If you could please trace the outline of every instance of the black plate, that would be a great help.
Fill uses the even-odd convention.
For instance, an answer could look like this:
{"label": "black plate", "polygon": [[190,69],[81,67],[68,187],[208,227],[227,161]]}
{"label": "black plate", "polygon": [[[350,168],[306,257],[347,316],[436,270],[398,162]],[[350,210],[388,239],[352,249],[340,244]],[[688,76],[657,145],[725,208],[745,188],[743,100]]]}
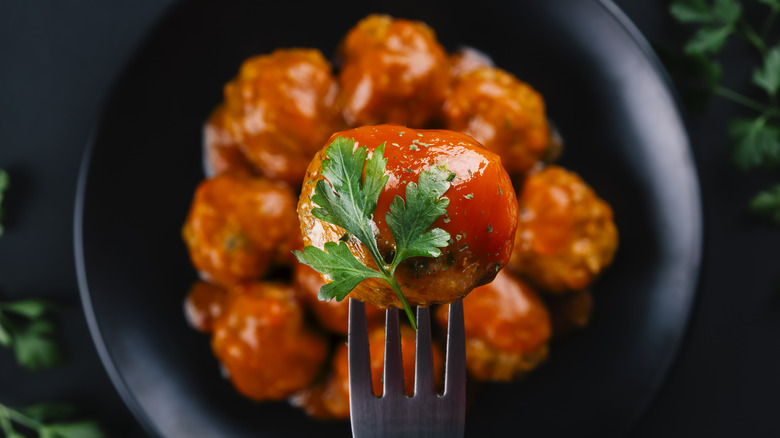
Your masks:
{"label": "black plate", "polygon": [[181,302],[195,275],[179,233],[195,187],[201,179],[201,124],[221,98],[222,85],[235,74],[243,58],[286,46],[318,47],[328,56],[349,28],[368,13],[378,11],[429,22],[449,50],[468,44],[490,54],[497,64],[532,84],[545,96],[549,114],[567,140],[562,164],[580,173],[614,208],[622,242],[613,267],[595,284],[595,312],[591,327],[565,342],[553,344],[549,361],[523,383],[489,386],[481,390],[467,417],[467,436],[495,436],[521,430],[528,436],[615,436],[624,433],[648,403],[674,357],[686,325],[698,275],[701,252],[701,214],[698,186],[685,132],[674,97],[660,65],[634,27],[612,3],[586,0],[526,1],[481,1],[460,6],[396,0],[379,4],[317,2],[304,8],[294,2],[239,1],[195,1],[178,5],[150,36],[118,82],[94,135],[82,167],[76,211],[75,242],[81,292],[95,342],[120,394],[152,435],[171,437],[341,437],[350,434],[347,422],[317,423],[284,403],[255,404],[238,395],[220,373],[206,337],[186,327]]}

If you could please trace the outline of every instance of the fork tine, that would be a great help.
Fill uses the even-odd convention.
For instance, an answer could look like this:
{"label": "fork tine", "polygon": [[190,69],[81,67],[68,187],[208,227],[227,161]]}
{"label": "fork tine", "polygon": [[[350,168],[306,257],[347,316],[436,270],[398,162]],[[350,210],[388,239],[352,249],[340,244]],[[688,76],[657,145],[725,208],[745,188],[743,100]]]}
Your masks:
{"label": "fork tine", "polygon": [[385,339],[384,374],[384,387],[383,398],[394,397],[399,395],[404,396],[404,386],[403,365],[401,349],[401,341],[399,321],[399,310],[396,308],[386,310]]}
{"label": "fork tine", "polygon": [[[466,391],[465,384],[466,378],[465,355],[465,336],[462,299],[449,304],[448,328],[446,358],[445,383],[444,396],[465,400]],[[461,418],[465,418],[465,402],[458,408],[461,409]]]}
{"label": "fork tine", "polygon": [[429,398],[435,395],[435,387],[433,371],[433,359],[430,320],[430,307],[417,307],[417,323],[418,327],[416,339],[415,387],[414,396]]}
{"label": "fork tine", "polygon": [[350,398],[366,400],[375,397],[371,384],[371,373],[367,326],[367,322],[365,314],[365,303],[350,298],[349,305],[348,349]]}

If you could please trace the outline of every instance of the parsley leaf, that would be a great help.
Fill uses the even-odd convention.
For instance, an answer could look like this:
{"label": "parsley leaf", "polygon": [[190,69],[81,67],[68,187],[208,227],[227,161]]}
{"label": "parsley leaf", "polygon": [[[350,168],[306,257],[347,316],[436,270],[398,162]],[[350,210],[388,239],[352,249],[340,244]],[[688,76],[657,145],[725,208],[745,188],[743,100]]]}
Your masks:
{"label": "parsley leaf", "polygon": [[736,0],[715,0],[712,10],[712,16],[718,21],[725,24],[734,25],[741,16],[741,4]]}
{"label": "parsley leaf", "polygon": [[436,164],[426,171],[421,172],[417,183],[408,183],[405,190],[406,202],[399,196],[395,197],[386,216],[386,221],[394,239],[396,247],[395,258],[401,260],[415,256],[436,257],[442,254],[439,248],[448,246],[449,233],[439,228],[428,230],[436,219],[444,215],[449,204],[449,199],[440,197],[449,189],[450,184],[447,180],[451,174],[444,164]]}
{"label": "parsley leaf", "polygon": [[764,58],[764,66],[760,69],[754,69],[752,77],[752,82],[759,87],[763,89],[771,96],[775,96],[780,86],[780,46],[776,46],[767,52]]}
{"label": "parsley leaf", "polygon": [[49,302],[38,300],[22,300],[20,301],[0,303],[0,345],[13,348],[18,363],[27,369],[34,370],[59,364],[62,360],[63,356],[61,347],[54,337],[56,330],[55,324],[46,317],[46,313],[53,307]]}
{"label": "parsley leaf", "polygon": [[771,165],[780,163],[780,129],[774,126],[768,125],[763,117],[753,120],[738,118],[729,122],[728,131],[735,143],[733,158],[737,166],[744,170],[763,165]]}
{"label": "parsley leaf", "polygon": [[0,168],[0,235],[2,235],[4,230],[1,222],[3,217],[3,211],[2,204],[4,193],[9,186],[9,178],[8,173],[4,170]]}
{"label": "parsley leaf", "polygon": [[48,424],[39,431],[41,438],[47,437],[56,438],[101,438],[105,436],[97,423],[92,421],[80,421],[76,422]]}
{"label": "parsley leaf", "polygon": [[709,23],[714,19],[705,0],[679,0],[671,3],[669,11],[672,16],[680,22],[685,23]]}
{"label": "parsley leaf", "polygon": [[441,254],[440,248],[449,245],[450,234],[439,228],[428,230],[436,219],[445,215],[449,200],[441,197],[449,188],[454,174],[448,171],[445,164],[439,164],[421,172],[417,183],[408,183],[406,189],[406,200],[396,196],[385,218],[395,241],[396,251],[392,262],[388,265],[379,252],[376,240],[376,228],[373,219],[379,197],[390,176],[384,175],[387,161],[383,156],[385,142],[377,148],[369,159],[366,146],[354,148],[354,139],[338,137],[326,149],[327,158],[322,161],[322,174],[324,178],[316,183],[312,201],[318,206],[311,211],[315,217],[343,228],[357,238],[368,250],[376,265],[376,270],[363,265],[355,257],[344,242],[329,242],[324,245],[324,250],[310,246],[294,253],[298,260],[330,278],[331,282],[321,287],[319,294],[320,299],[341,301],[363,280],[369,278],[380,278],[390,284],[400,300],[412,326],[416,330],[416,322],[409,305],[395,277],[395,270],[402,261],[410,257],[435,257]]}
{"label": "parsley leaf", "polygon": [[343,242],[338,243],[328,242],[324,244],[325,251],[313,246],[307,246],[302,252],[294,251],[299,262],[308,265],[317,271],[329,276],[332,281],[322,286],[319,292],[319,300],[329,300],[334,298],[338,301],[342,301],[350,291],[354,289],[359,283],[368,278],[382,278],[379,273],[361,264],[351,252],[347,244]]}
{"label": "parsley leaf", "polygon": [[[373,156],[367,160],[367,149],[364,145],[354,150],[354,140],[337,137],[326,150],[328,158],[322,161],[322,174],[325,179],[317,181],[312,201],[320,207],[311,211],[316,218],[343,228],[357,237],[368,249],[375,258],[380,255],[376,243],[372,218],[379,195],[389,179],[388,175],[383,175],[386,167],[387,160],[383,158],[384,143],[375,150]],[[364,164],[366,175],[362,185]]]}
{"label": "parsley leaf", "polygon": [[751,210],[757,213],[768,217],[776,223],[780,224],[780,184],[765,191],[760,192],[751,200],[750,205]]}
{"label": "parsley leaf", "polygon": [[0,429],[7,438],[22,438],[26,436],[15,429],[14,424],[21,426],[36,433],[38,438],[103,438],[107,436],[96,422],[82,420],[68,421],[77,411],[70,405],[62,403],[45,403],[18,410],[0,404]]}
{"label": "parsley leaf", "polygon": [[684,46],[684,51],[688,54],[694,55],[697,54],[714,53],[720,50],[723,46],[728,36],[732,33],[733,29],[731,26],[721,26],[717,27],[706,27],[699,29],[690,41]]}

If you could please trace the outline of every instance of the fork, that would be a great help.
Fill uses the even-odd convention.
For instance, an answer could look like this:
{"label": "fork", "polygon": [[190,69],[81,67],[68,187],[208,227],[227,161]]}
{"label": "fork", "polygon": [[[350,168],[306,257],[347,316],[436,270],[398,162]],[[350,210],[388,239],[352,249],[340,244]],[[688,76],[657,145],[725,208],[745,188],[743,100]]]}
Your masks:
{"label": "fork", "polygon": [[351,423],[354,438],[455,438],[464,436],[465,414],[465,342],[462,301],[451,302],[449,309],[444,392],[441,396],[436,394],[433,369],[430,312],[429,308],[417,308],[417,329],[414,396],[408,397],[404,392],[398,308],[386,310],[385,336],[384,391],[381,397],[375,397],[372,386],[365,304],[350,298],[348,344]]}

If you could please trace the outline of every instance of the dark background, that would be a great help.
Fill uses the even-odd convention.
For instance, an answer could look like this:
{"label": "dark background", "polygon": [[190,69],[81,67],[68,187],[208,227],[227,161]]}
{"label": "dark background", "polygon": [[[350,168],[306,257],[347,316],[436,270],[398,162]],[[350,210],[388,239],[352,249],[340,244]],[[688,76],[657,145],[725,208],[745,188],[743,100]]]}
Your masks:
{"label": "dark background", "polygon": [[[0,403],[18,407],[51,400],[73,401],[106,424],[115,436],[145,436],[112,387],[93,346],[79,301],[72,245],[73,211],[77,174],[85,144],[113,81],[143,36],[171,3],[167,0],[69,0],[8,0],[0,2],[0,167],[10,172],[13,184],[4,203],[6,232],[0,239],[0,300],[39,296],[63,303],[58,315],[69,359],[64,365],[47,371],[27,372],[17,366],[10,351],[0,349]],[[780,178],[767,172],[741,173],[731,164],[725,124],[742,110],[724,99],[715,98],[704,112],[687,112],[687,124],[702,186],[705,223],[705,255],[696,304],[682,349],[661,390],[630,436],[635,437],[740,436],[761,437],[780,436],[780,280],[780,230],[754,217],[744,207],[752,195]],[[668,1],[619,0],[615,1],[657,48],[680,48],[692,30],[675,24],[667,13]],[[760,92],[749,84],[749,72],[758,59],[746,45],[734,41],[725,48],[723,84],[761,99]],[[763,9],[755,0],[744,1],[747,14],[760,17]]]}

